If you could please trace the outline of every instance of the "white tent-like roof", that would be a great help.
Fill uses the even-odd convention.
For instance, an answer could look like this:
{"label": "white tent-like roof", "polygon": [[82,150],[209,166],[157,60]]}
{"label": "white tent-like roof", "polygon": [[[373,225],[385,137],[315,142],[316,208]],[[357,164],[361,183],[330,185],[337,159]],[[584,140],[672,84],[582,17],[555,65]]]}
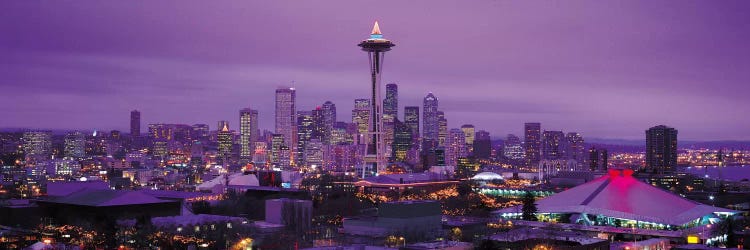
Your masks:
{"label": "white tent-like roof", "polygon": [[[632,170],[621,171],[613,170],[607,175],[562,192],[537,201],[538,213],[563,213],[603,215],[610,217],[672,225],[682,225],[691,221],[712,213],[719,212],[733,213],[737,211],[706,205],[685,199],[672,193],[642,182],[632,176]],[[521,205],[496,211],[497,214],[508,213],[517,213],[521,212]]]}
{"label": "white tent-like roof", "polygon": [[481,172],[472,177],[471,179],[476,180],[485,180],[483,181],[503,179],[502,175],[492,172]]}

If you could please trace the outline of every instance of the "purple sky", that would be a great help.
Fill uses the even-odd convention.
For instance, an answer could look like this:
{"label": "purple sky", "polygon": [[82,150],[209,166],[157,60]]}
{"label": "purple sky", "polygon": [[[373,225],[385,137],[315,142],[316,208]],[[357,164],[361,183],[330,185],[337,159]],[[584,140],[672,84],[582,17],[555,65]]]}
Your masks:
{"label": "purple sky", "polygon": [[750,14],[750,1],[473,1],[379,1],[379,6],[366,6],[369,1],[242,1],[213,4],[203,1],[0,1],[0,107],[0,127],[127,129],[130,109],[142,110],[143,123],[207,123],[214,129],[217,120],[227,119],[236,130],[239,109],[249,106],[260,110],[261,128],[273,128],[273,89],[295,82],[300,109],[311,109],[329,99],[338,106],[339,120],[350,121],[353,99],[368,96],[368,60],[355,44],[367,37],[374,20],[379,20],[382,33],[398,45],[386,56],[384,82],[396,81],[400,87],[400,116],[404,105],[419,105],[429,90],[437,96],[452,128],[468,122],[499,137],[509,133],[522,134],[523,122],[539,121],[546,130],[580,131],[586,137],[641,139],[646,128],[660,123],[678,128],[682,140],[750,140]]}

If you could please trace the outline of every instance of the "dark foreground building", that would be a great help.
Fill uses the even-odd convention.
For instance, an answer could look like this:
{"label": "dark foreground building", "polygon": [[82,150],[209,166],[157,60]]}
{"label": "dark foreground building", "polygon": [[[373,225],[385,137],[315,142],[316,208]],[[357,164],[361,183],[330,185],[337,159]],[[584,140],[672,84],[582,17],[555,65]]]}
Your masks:
{"label": "dark foreground building", "polygon": [[91,226],[106,220],[134,219],[140,216],[154,217],[175,216],[180,215],[181,211],[181,202],[173,200],[165,200],[137,191],[108,190],[94,189],[84,189],[65,196],[55,197],[37,201],[37,203],[43,216],[53,219],[56,224],[65,224],[83,226]]}

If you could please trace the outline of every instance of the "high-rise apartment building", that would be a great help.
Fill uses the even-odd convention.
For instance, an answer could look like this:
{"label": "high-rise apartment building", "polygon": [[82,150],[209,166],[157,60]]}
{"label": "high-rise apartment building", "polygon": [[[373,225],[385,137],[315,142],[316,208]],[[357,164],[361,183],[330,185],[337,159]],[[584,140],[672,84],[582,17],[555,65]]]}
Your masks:
{"label": "high-rise apartment building", "polygon": [[676,129],[663,125],[659,125],[646,130],[646,168],[660,173],[674,171],[677,164],[677,138],[678,132]]}

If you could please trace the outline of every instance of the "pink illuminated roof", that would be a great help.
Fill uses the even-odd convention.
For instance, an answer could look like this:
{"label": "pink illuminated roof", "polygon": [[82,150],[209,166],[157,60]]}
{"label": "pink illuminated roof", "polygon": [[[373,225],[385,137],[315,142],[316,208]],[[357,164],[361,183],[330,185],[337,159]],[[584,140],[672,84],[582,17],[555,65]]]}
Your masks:
{"label": "pink illuminated roof", "polygon": [[[562,192],[537,201],[537,206],[539,213],[583,213],[634,220],[673,225],[681,225],[690,221],[715,212],[736,212],[732,210],[706,205],[685,199],[677,195],[642,182],[631,176],[633,171],[622,171],[614,170],[604,176]],[[497,211],[497,213],[513,213],[520,212],[520,206]]]}

